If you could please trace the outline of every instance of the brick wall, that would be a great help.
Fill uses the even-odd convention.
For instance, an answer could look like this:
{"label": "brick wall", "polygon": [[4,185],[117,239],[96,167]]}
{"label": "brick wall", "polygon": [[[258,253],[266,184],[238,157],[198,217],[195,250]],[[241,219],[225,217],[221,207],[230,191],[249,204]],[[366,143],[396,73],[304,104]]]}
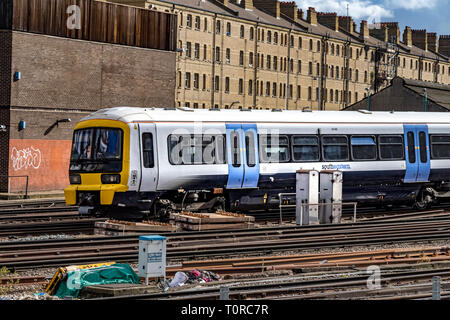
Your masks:
{"label": "brick wall", "polygon": [[123,106],[150,107],[156,106],[167,107],[174,107],[175,77],[175,53],[171,52],[114,45],[60,38],[50,36],[13,32],[12,49],[12,72],[18,71],[22,72],[22,80],[12,83],[11,92],[11,105],[25,107],[44,107],[85,110],[95,110],[105,107]]}

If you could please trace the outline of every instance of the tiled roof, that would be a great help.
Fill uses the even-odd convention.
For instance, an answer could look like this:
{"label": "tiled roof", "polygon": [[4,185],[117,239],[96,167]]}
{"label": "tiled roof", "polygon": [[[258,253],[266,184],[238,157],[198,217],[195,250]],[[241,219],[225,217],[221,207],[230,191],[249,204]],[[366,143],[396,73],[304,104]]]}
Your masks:
{"label": "tiled roof", "polygon": [[[350,40],[354,43],[358,43],[372,46],[385,47],[386,43],[372,36],[367,37],[363,40],[359,37],[359,33],[355,32],[349,33],[341,28],[337,32],[321,24],[312,25],[303,19],[299,19],[295,22],[282,14],[279,19],[273,15],[265,11],[255,7],[251,10],[247,10],[239,5],[230,1],[226,7],[219,2],[214,0],[160,0],[158,1],[208,11],[214,13],[245,19],[250,21],[263,23],[299,31],[307,32],[323,36],[327,35],[331,38],[337,39],[343,41]],[[408,47],[401,42],[398,46],[400,53],[410,54],[436,60],[449,61],[450,58],[444,56],[436,53],[424,50],[415,46]]]}

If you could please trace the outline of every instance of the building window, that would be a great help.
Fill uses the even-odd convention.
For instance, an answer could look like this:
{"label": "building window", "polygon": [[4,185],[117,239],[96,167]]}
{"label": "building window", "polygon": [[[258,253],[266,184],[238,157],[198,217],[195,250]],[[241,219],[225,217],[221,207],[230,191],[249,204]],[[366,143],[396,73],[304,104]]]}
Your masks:
{"label": "building window", "polygon": [[203,74],[203,83],[202,90],[206,90],[207,77],[206,74]]}
{"label": "building window", "polygon": [[239,79],[239,86],[238,88],[239,92],[238,90],[239,94],[241,94],[242,96],[244,88],[243,87],[243,79]]}
{"label": "building window", "polygon": [[270,82],[266,82],[266,96],[269,96],[270,94]]}
{"label": "building window", "polygon": [[196,16],[195,21],[195,28],[196,30],[200,30],[200,17],[198,16]]}
{"label": "building window", "polygon": [[249,55],[249,67],[253,67],[254,60],[254,56],[253,52],[250,52]]}
{"label": "building window", "polygon": [[302,37],[298,37],[298,49],[302,49]]}
{"label": "building window", "polygon": [[368,79],[368,74],[366,70],[364,73],[364,82],[367,83]]}
{"label": "building window", "polygon": [[300,100],[301,98],[301,86],[299,85],[297,85],[297,99]]}
{"label": "building window", "polygon": [[339,66],[336,66],[336,79],[339,79]]}
{"label": "building window", "polygon": [[204,31],[207,32],[208,30],[208,22],[207,18],[204,18]]}
{"label": "building window", "polygon": [[267,55],[267,69],[269,69],[270,71],[271,67],[271,56],[269,55]]}
{"label": "building window", "polygon": [[292,99],[293,97],[293,85],[289,85],[289,96],[288,94],[289,99]]}
{"label": "building window", "polygon": [[187,72],[185,75],[185,87],[186,89],[190,89],[191,85],[191,74]]}
{"label": "building window", "polygon": [[215,83],[214,85],[215,91],[219,91],[220,89],[219,76],[215,76]]}
{"label": "building window", "polygon": [[227,77],[225,79],[225,93],[229,93],[230,87],[230,79],[231,78]]}
{"label": "building window", "polygon": [[276,72],[278,68],[278,58],[275,56],[274,55],[273,62],[273,68]]}
{"label": "building window", "polygon": [[290,72],[293,72],[294,67],[294,63],[293,59],[290,59]]}
{"label": "building window", "polygon": [[186,45],[186,57],[192,58],[191,57],[191,42],[187,42]]}
{"label": "building window", "polygon": [[240,28],[240,38],[244,38],[245,36],[245,29],[243,25],[241,25]]}
{"label": "building window", "polygon": [[186,26],[189,28],[193,27],[192,26],[192,15],[188,14],[187,17]]}
{"label": "building window", "polygon": [[312,66],[312,62],[309,62],[309,75],[312,75],[313,71],[311,70],[313,69]]}
{"label": "building window", "polygon": [[278,33],[276,32],[274,32],[274,39],[273,43],[276,44],[278,44]]}
{"label": "building window", "polygon": [[338,45],[336,45],[336,55],[339,56],[340,54],[340,46]]}
{"label": "building window", "polygon": [[231,24],[229,23],[227,23],[227,28],[226,32],[227,36],[231,36]]}
{"label": "building window", "polygon": [[216,47],[216,51],[215,49],[216,53],[215,56],[215,60],[218,62],[220,62],[220,47]]}
{"label": "building window", "polygon": [[203,48],[203,60],[207,60],[207,45],[205,44]]}
{"label": "building window", "polygon": [[272,86],[272,97],[277,97],[277,84],[274,82]]}
{"label": "building window", "polygon": [[319,88],[316,88],[316,95],[315,100],[318,101],[319,99]]}
{"label": "building window", "polygon": [[320,41],[317,41],[317,52],[320,52]]}
{"label": "building window", "polygon": [[312,51],[313,49],[313,41],[314,40],[310,39],[309,44],[309,50]]}
{"label": "building window", "polygon": [[216,21],[216,34],[220,34],[221,32],[221,23],[220,21]]}
{"label": "building window", "polygon": [[226,50],[226,63],[229,64],[230,62],[230,54],[231,56],[230,50],[228,47]]}
{"label": "building window", "polygon": [[339,100],[339,94],[338,90],[335,90],[335,101],[338,102]]}
{"label": "building window", "polygon": [[239,65],[242,66],[244,65],[244,52],[242,51],[240,51],[239,61]]}
{"label": "building window", "polygon": [[272,35],[271,31],[268,31],[267,36],[267,42],[270,43],[272,42]]}
{"label": "building window", "polygon": [[335,51],[334,53],[335,50],[334,49],[334,44],[331,44],[331,55],[334,55]]}
{"label": "building window", "polygon": [[291,36],[290,39],[290,46],[293,47],[294,45],[294,36]]}
{"label": "building window", "polygon": [[200,57],[200,44],[196,43],[194,47],[194,55],[195,59],[199,59]]}
{"label": "building window", "polygon": [[249,36],[250,40],[254,40],[254,29],[252,26],[250,29],[250,35]]}
{"label": "building window", "polygon": [[264,42],[265,40],[264,30],[261,30],[261,42]]}
{"label": "building window", "polygon": [[316,65],[316,75],[319,75],[320,73],[320,65],[318,62]]}
{"label": "building window", "polygon": [[312,100],[312,88],[310,87],[308,87],[308,100]]}
{"label": "building window", "polygon": [[253,81],[251,80],[249,80],[248,85],[248,95],[252,95],[253,93]]}
{"label": "building window", "polygon": [[198,90],[199,88],[199,75],[200,74],[196,73],[194,75],[194,80],[193,85],[194,89]]}
{"label": "building window", "polygon": [[359,72],[356,68],[355,73],[355,82],[358,82],[359,80]]}
{"label": "building window", "polygon": [[182,74],[179,70],[178,75],[178,88],[181,88],[182,80]]}

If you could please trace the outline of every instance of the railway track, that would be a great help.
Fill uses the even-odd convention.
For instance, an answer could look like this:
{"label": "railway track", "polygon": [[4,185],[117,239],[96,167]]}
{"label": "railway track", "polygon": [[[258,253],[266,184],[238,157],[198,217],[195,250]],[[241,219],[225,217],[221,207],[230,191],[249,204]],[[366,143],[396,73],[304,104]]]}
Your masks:
{"label": "railway track", "polygon": [[[440,268],[442,269],[428,270],[402,271],[398,272],[392,271],[381,273],[380,282],[381,287],[374,289],[367,286],[368,275],[364,272],[356,272],[350,276],[346,273],[336,274],[330,278],[309,279],[304,276],[294,276],[282,278],[248,281],[244,284],[229,283],[229,300],[262,299],[332,299],[367,299],[373,297],[380,299],[389,299],[393,296],[405,299],[412,298],[424,298],[431,297],[431,280],[433,276],[440,276],[442,280],[441,288],[445,290],[441,297],[449,298],[450,280],[450,268]],[[158,293],[115,297],[97,298],[91,300],[152,300],[156,299],[175,300],[217,300],[220,296],[219,285],[192,289],[171,291]]]}
{"label": "railway track", "polygon": [[[173,261],[200,258],[198,259],[226,256],[266,254],[317,248],[329,248],[410,242],[417,242],[448,239],[450,235],[450,217],[443,217],[420,219],[415,219],[404,221],[381,221],[363,222],[343,225],[313,226],[298,227],[294,226],[277,227],[260,229],[206,232],[192,232],[165,234],[168,238],[167,247],[167,257]],[[31,267],[93,262],[109,260],[137,262],[138,253],[138,235],[131,236],[105,237],[88,237],[80,239],[72,239],[36,241],[0,242],[0,266],[6,266],[12,268],[27,268]]]}
{"label": "railway track", "polygon": [[18,219],[13,218],[6,220],[7,222],[0,220],[0,237],[7,237],[29,235],[67,232],[85,232],[93,230],[97,221],[103,221],[106,219],[100,218],[89,218],[81,217],[74,213],[64,214],[59,213],[55,215],[28,215],[22,219],[16,220]]}

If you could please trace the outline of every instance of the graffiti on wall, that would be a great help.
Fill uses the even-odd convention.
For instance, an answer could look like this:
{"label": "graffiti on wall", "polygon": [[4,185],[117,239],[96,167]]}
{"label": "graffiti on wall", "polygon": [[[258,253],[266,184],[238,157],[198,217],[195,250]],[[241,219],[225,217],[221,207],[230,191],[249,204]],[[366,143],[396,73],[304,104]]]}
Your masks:
{"label": "graffiti on wall", "polygon": [[26,179],[15,177],[18,176],[24,176],[28,177],[28,191],[61,190],[65,188],[69,183],[68,177],[70,160],[71,144],[71,140],[51,140],[29,139],[11,139],[9,149],[9,192],[23,192],[26,187]]}
{"label": "graffiti on wall", "polygon": [[31,168],[37,169],[41,166],[42,156],[40,149],[32,147],[24,148],[19,150],[15,147],[12,148],[11,153],[12,166],[15,171]]}

